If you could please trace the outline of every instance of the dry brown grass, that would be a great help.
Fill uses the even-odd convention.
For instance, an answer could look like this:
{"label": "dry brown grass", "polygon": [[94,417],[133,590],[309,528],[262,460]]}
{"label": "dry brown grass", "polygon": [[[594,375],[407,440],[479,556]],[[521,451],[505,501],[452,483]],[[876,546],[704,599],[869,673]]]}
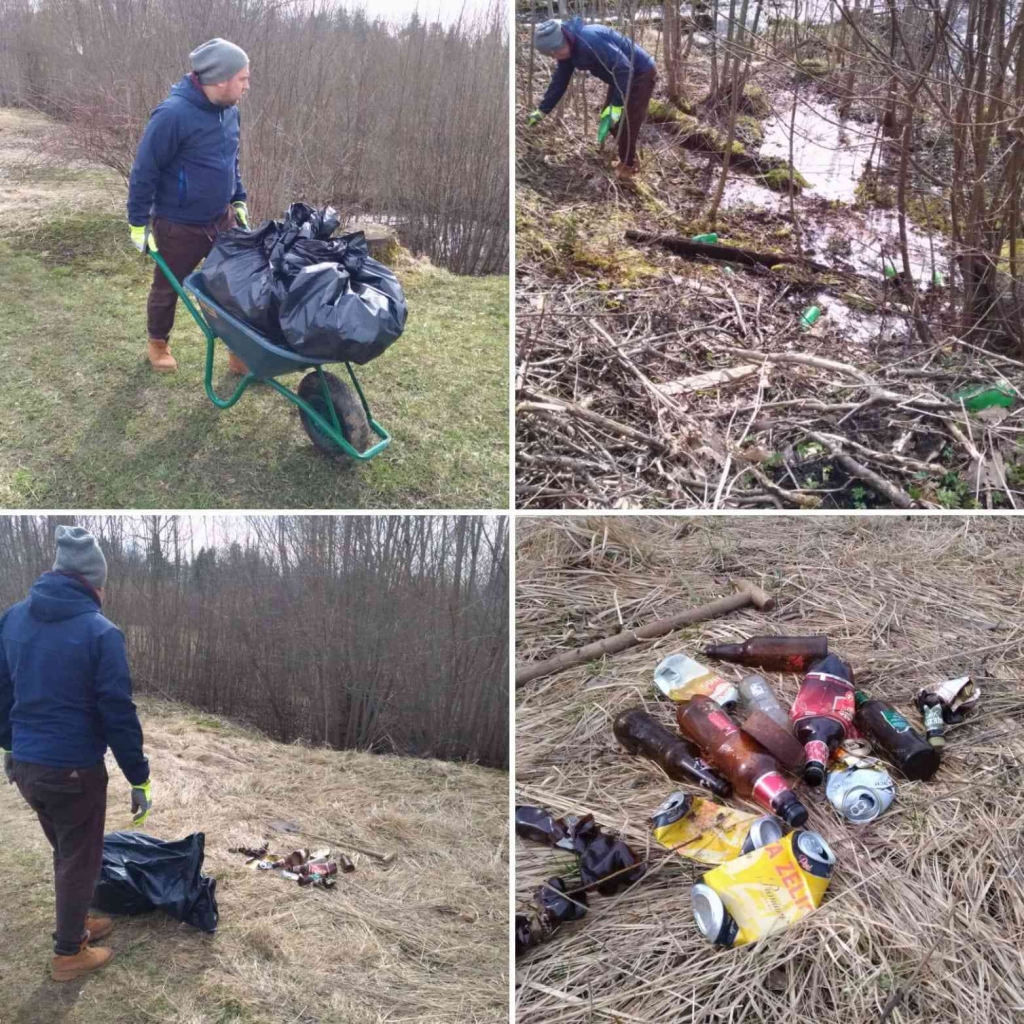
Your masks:
{"label": "dry brown grass", "polygon": [[[733,579],[751,579],[774,592],[779,604],[771,615],[746,610],[530,684],[518,694],[516,737],[518,799],[564,811],[589,812],[651,857],[651,873],[631,890],[612,898],[592,897],[590,914],[517,962],[517,1019],[523,1024],[594,1021],[879,1024],[892,997],[891,1024],[1007,1024],[1024,1020],[1024,758],[1021,606],[1024,599],[1024,523],[1005,517],[761,517],[546,519],[521,520],[518,536],[517,597],[518,660],[542,657],[613,632],[620,614],[625,625],[641,623],[723,595]],[[943,766],[927,783],[901,782],[893,808],[876,823],[856,829],[841,822],[822,795],[797,787],[810,812],[809,827],[823,833],[839,860],[822,908],[786,933],[740,950],[715,951],[699,934],[692,921],[689,890],[701,867],[650,846],[646,817],[677,785],[648,762],[621,754],[610,730],[612,716],[641,702],[668,725],[672,710],[653,696],[652,672],[659,659],[676,649],[698,656],[701,645],[761,632],[823,632],[852,663],[860,683],[920,722],[909,696],[923,682],[972,671],[984,689],[978,716],[951,731]],[[521,908],[543,879],[567,871],[568,855],[516,840],[516,903]],[[782,697],[792,700],[799,678],[770,674]]]}
{"label": "dry brown grass", "polygon": [[[110,944],[118,954],[106,972],[81,984],[56,986],[47,979],[53,901],[48,846],[36,820],[14,789],[0,785],[0,950],[0,1021],[34,1024],[93,1022],[165,1022],[177,1024],[275,1022],[495,1022],[507,1020],[508,889],[507,774],[469,765],[278,744],[214,718],[146,699],[140,706],[153,773],[155,809],[144,830],[165,839],[206,832],[206,872],[218,878],[219,930],[210,937],[159,914],[119,920]],[[367,848],[395,850],[398,858],[389,868],[355,852],[356,873],[340,876],[334,892],[309,890],[249,868],[229,848],[271,836],[272,848],[286,852],[311,841],[267,832],[267,822],[282,817],[325,836],[338,833]],[[107,831],[130,828],[128,787],[108,755],[110,778]]]}

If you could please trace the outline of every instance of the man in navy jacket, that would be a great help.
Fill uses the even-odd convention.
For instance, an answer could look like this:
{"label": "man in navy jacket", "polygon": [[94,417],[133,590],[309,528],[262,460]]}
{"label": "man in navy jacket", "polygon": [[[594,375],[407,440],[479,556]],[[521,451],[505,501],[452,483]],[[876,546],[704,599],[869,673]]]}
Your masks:
{"label": "man in navy jacket", "polygon": [[602,113],[617,129],[619,161],[616,171],[620,179],[631,178],[636,172],[636,150],[640,130],[647,116],[648,107],[657,79],[654,61],[644,49],[626,37],[606,26],[598,24],[584,24],[582,18],[576,17],[565,23],[552,18],[535,29],[535,45],[539,52],[554,57],[558,63],[550,84],[538,108],[528,116],[531,127],[553,110],[564,94],[575,70],[589,72],[608,85],[605,107]]}
{"label": "man in navy jacket", "polygon": [[[194,270],[211,249],[219,233],[238,225],[248,229],[247,195],[241,180],[238,161],[240,126],[237,104],[249,87],[249,60],[243,49],[217,37],[190,53],[192,72],[173,86],[168,97],[153,111],[138,148],[129,183],[128,216],[132,243],[143,253],[147,245],[160,253],[179,282]],[[177,294],[160,268],[156,266],[147,305],[148,358],[157,372],[174,372],[177,365],[169,350],[169,335],[173,326]],[[228,366],[234,373],[245,373],[245,364],[231,353]]]}
{"label": "man in navy jacket", "polygon": [[56,926],[51,974],[55,981],[70,981],[106,965],[113,955],[110,949],[89,945],[111,933],[112,920],[88,913],[101,868],[105,823],[107,776],[104,759],[108,744],[130,785],[134,824],[143,824],[151,806],[150,771],[143,750],[143,734],[135,708],[123,634],[100,613],[107,573],[106,560],[94,537],[82,527],[56,527],[57,552],[53,569],[36,580],[27,599],[9,609],[0,619],[0,748],[5,773],[35,812],[53,849],[56,898]]}

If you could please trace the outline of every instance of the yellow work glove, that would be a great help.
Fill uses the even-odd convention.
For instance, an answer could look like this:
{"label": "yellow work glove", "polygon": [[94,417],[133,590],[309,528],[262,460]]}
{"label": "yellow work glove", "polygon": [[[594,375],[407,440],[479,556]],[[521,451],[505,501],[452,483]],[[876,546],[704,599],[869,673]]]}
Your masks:
{"label": "yellow work glove", "polygon": [[131,808],[133,816],[133,825],[137,827],[141,826],[147,818],[152,806],[151,781],[147,780],[144,784],[131,787]]}
{"label": "yellow work glove", "polygon": [[248,230],[249,226],[247,204],[243,201],[235,201],[231,205],[235,212],[236,218],[240,226]]}
{"label": "yellow work glove", "polygon": [[536,109],[528,115],[527,122],[527,127],[534,127],[544,116],[543,112],[538,109]]}
{"label": "yellow work glove", "polygon": [[158,251],[154,236],[152,235],[149,224],[138,226],[130,224],[130,237],[132,243],[140,253],[144,253],[147,245],[152,252]]}

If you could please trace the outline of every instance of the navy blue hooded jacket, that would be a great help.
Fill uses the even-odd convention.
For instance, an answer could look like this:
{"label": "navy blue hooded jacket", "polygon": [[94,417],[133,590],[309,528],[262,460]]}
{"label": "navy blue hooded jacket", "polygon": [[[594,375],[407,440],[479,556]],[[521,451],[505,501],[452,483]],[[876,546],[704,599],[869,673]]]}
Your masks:
{"label": "navy blue hooded jacket", "polygon": [[626,37],[606,26],[597,24],[585,25],[579,16],[563,24],[563,32],[570,45],[571,53],[567,59],[557,62],[557,67],[550,84],[539,106],[540,111],[549,114],[563,97],[575,69],[589,72],[610,86],[610,106],[624,106],[631,73],[636,76],[654,69],[654,62],[644,49]]}
{"label": "navy blue hooded jacket", "polygon": [[140,143],[130,177],[127,209],[129,224],[145,225],[154,215],[187,224],[207,224],[221,217],[231,202],[246,200],[238,166],[240,123],[237,106],[224,107],[211,103],[189,75],[172,87],[169,96],[152,113]]}
{"label": "navy blue hooded jacket", "polygon": [[149,765],[143,753],[143,734],[135,708],[123,634],[100,613],[98,600],[87,584],[64,574],[47,572],[35,582],[27,599],[9,609],[0,620],[0,748],[11,750],[16,761],[63,768],[89,768],[102,762],[108,743],[124,775],[133,786],[149,779]]}

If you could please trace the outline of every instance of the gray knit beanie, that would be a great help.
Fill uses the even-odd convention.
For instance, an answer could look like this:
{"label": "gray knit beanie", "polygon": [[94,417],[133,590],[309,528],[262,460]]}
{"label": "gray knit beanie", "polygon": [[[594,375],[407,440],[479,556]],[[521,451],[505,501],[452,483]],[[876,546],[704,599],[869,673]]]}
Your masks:
{"label": "gray knit beanie", "polygon": [[551,55],[566,42],[562,29],[562,22],[557,19],[548,19],[536,27],[534,36],[536,49],[542,54]]}
{"label": "gray knit beanie", "polygon": [[249,59],[244,50],[232,43],[220,38],[215,38],[202,44],[190,53],[191,66],[201,84],[210,85],[226,82],[249,64]]}
{"label": "gray knit beanie", "polygon": [[104,588],[107,580],[107,562],[94,536],[83,527],[70,527],[61,525],[56,527],[55,534],[57,548],[53,571],[74,573],[85,579],[96,589]]}

